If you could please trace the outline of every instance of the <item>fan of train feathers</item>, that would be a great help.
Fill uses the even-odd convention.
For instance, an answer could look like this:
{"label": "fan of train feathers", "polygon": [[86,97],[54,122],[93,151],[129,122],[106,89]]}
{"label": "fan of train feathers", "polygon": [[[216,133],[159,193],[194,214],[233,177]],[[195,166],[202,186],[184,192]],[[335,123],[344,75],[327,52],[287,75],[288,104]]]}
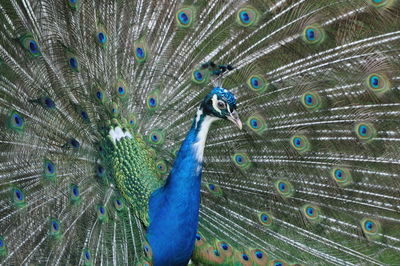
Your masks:
{"label": "fan of train feathers", "polygon": [[[240,131],[228,122],[215,123],[209,133],[204,156],[199,224],[192,264],[259,265],[363,265],[400,264],[400,10],[400,2],[395,0],[241,0],[195,1],[120,0],[110,1],[78,0],[1,0],[0,9],[0,263],[6,265],[38,264],[43,265],[116,265],[151,264],[151,250],[146,243],[145,232],[149,220],[140,208],[146,208],[148,192],[160,186],[171,168],[176,152],[190,127],[198,105],[211,88],[220,86],[235,93],[244,128]],[[119,125],[136,138],[139,149],[136,168],[144,164],[154,166],[160,182],[148,182],[144,178],[136,180],[140,200],[130,201],[128,195],[114,184],[109,168],[126,160],[107,160],[107,127]]]}

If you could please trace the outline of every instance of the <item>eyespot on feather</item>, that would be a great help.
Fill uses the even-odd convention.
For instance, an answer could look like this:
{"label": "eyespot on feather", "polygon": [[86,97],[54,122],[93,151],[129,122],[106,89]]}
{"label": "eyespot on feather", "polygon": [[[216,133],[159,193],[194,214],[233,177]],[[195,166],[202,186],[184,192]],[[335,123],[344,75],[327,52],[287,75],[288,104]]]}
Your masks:
{"label": "eyespot on feather", "polygon": [[320,212],[321,214],[320,208],[314,205],[310,204],[304,204],[302,208],[303,215],[310,221],[313,222],[319,222],[321,219]]}
{"label": "eyespot on feather", "polygon": [[146,41],[143,37],[142,39],[140,39],[134,43],[134,51],[133,51],[136,62],[140,63],[144,63],[148,58],[148,46]]}
{"label": "eyespot on feather", "polygon": [[246,6],[248,7],[244,7],[238,10],[236,18],[237,24],[243,27],[248,27],[256,25],[258,23],[260,15],[259,14],[258,10],[251,6]]}
{"label": "eyespot on feather", "polygon": [[176,20],[178,27],[183,28],[188,28],[192,26],[194,22],[195,12],[196,14],[194,7],[184,7],[177,10],[176,15]]}
{"label": "eyespot on feather", "polygon": [[322,43],[325,39],[325,32],[321,26],[317,24],[313,24],[313,25],[306,26],[303,31],[302,37],[305,42],[311,44],[318,44]]}
{"label": "eyespot on feather", "polygon": [[320,109],[322,105],[322,100],[320,96],[317,92],[313,91],[307,91],[309,92],[305,92],[301,97],[301,102],[305,108],[311,111],[314,111]]}
{"label": "eyespot on feather", "polygon": [[344,167],[333,167],[331,171],[331,176],[334,181],[340,186],[345,187],[351,184],[352,180],[351,174],[349,170],[350,169],[348,169]]}
{"label": "eyespot on feather", "polygon": [[259,265],[259,266],[263,265],[267,265],[268,260],[268,256],[266,252],[264,250],[260,249],[251,249],[249,252],[249,253],[252,257],[252,259],[255,265]]}
{"label": "eyespot on feather", "polygon": [[355,125],[355,132],[357,137],[361,140],[367,142],[371,141],[376,135],[376,130],[371,123],[366,122],[362,122]]}
{"label": "eyespot on feather", "polygon": [[23,131],[25,127],[25,120],[23,116],[21,114],[14,110],[11,110],[8,115],[7,120],[7,122],[8,128],[12,130],[20,133],[23,132]]}
{"label": "eyespot on feather", "polygon": [[209,73],[207,69],[197,69],[192,72],[192,76],[191,78],[194,83],[199,84],[204,84],[208,82],[209,78]]}
{"label": "eyespot on feather", "polygon": [[381,238],[382,229],[381,225],[377,220],[369,218],[363,218],[360,223],[361,225],[361,227],[366,237],[371,240],[376,240],[380,238]]}
{"label": "eyespot on feather", "polygon": [[261,224],[268,227],[271,227],[273,223],[274,218],[273,217],[271,213],[266,211],[265,211],[258,213],[258,219],[260,223]]}
{"label": "eyespot on feather", "polygon": [[49,235],[54,239],[58,240],[62,238],[61,228],[61,224],[59,220],[51,217],[49,220]]}
{"label": "eyespot on feather", "polygon": [[275,188],[276,190],[282,197],[287,198],[291,197],[294,193],[294,189],[292,184],[288,181],[282,179],[275,182]]}
{"label": "eyespot on feather", "polygon": [[249,168],[251,164],[251,162],[247,154],[242,152],[237,152],[239,153],[235,153],[231,158],[235,165],[239,168],[244,170],[245,169]]}
{"label": "eyespot on feather", "polygon": [[297,151],[302,153],[307,151],[310,150],[310,144],[308,140],[305,136],[301,135],[295,135],[290,139],[290,143],[293,148]]}
{"label": "eyespot on feather", "polygon": [[20,188],[16,187],[12,187],[10,190],[10,192],[11,200],[15,207],[20,208],[22,208],[26,206],[26,200],[24,191]]}
{"label": "eyespot on feather", "polygon": [[256,114],[254,115],[249,116],[246,122],[246,124],[251,130],[260,135],[266,131],[267,129],[267,125],[263,117],[259,115]]}
{"label": "eyespot on feather", "polygon": [[148,143],[156,145],[162,145],[164,143],[165,135],[164,131],[160,130],[154,130],[150,132],[148,136]]}
{"label": "eyespot on feather", "polygon": [[50,181],[54,181],[56,180],[57,172],[56,165],[50,160],[46,158],[43,162],[43,175],[44,179]]}
{"label": "eyespot on feather", "polygon": [[249,77],[247,81],[247,85],[251,90],[261,94],[261,93],[265,92],[268,87],[268,84],[266,80],[260,75],[253,75]]}
{"label": "eyespot on feather", "polygon": [[34,38],[32,34],[28,33],[20,37],[20,41],[22,46],[27,50],[32,57],[38,57],[42,55],[38,41]]}
{"label": "eyespot on feather", "polygon": [[369,75],[368,76],[365,81],[367,87],[373,92],[378,95],[384,94],[386,92],[391,88],[391,84],[390,81],[386,75],[382,73],[373,73]]}

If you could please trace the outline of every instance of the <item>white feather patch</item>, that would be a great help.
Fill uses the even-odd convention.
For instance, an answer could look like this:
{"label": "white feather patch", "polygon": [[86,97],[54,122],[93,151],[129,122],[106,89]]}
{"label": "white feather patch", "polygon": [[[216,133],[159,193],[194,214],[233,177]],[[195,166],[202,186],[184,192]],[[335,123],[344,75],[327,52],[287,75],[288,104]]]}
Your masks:
{"label": "white feather patch", "polygon": [[196,120],[195,125],[196,123],[196,128],[198,127],[198,123],[200,120],[202,113],[203,115],[203,110],[201,108],[200,106],[196,114]]}
{"label": "white feather patch", "polygon": [[123,132],[121,128],[119,127],[117,127],[113,129],[110,129],[109,134],[112,138],[114,141],[118,141],[122,138],[125,137],[132,138],[132,136],[129,131]]}
{"label": "white feather patch", "polygon": [[220,118],[209,116],[205,116],[205,117],[200,126],[200,129],[195,143],[193,144],[198,162],[202,162],[203,160],[203,156],[207,135],[210,127],[213,122],[219,119]]}

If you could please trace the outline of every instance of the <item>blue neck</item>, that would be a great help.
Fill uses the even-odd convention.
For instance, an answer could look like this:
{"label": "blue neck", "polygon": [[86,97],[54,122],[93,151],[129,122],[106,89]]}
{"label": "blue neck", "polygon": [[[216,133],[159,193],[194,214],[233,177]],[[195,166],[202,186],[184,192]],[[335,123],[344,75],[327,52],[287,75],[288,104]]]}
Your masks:
{"label": "blue neck", "polygon": [[187,265],[193,251],[198,223],[198,219],[200,202],[200,194],[202,163],[202,158],[205,141],[209,127],[215,119],[204,115],[201,110],[199,110],[190,130],[187,135],[178,153],[171,171],[164,187],[154,192],[150,200],[149,207],[150,225],[147,231],[147,237],[153,252],[153,265]]}

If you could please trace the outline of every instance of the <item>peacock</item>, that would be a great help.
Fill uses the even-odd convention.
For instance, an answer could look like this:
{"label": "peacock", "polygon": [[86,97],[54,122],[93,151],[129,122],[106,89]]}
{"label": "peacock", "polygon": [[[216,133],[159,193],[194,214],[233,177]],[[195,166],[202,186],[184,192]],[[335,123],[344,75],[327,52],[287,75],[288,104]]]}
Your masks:
{"label": "peacock", "polygon": [[0,265],[211,265],[400,265],[400,0],[394,0],[36,0],[1,0],[0,9]]}

